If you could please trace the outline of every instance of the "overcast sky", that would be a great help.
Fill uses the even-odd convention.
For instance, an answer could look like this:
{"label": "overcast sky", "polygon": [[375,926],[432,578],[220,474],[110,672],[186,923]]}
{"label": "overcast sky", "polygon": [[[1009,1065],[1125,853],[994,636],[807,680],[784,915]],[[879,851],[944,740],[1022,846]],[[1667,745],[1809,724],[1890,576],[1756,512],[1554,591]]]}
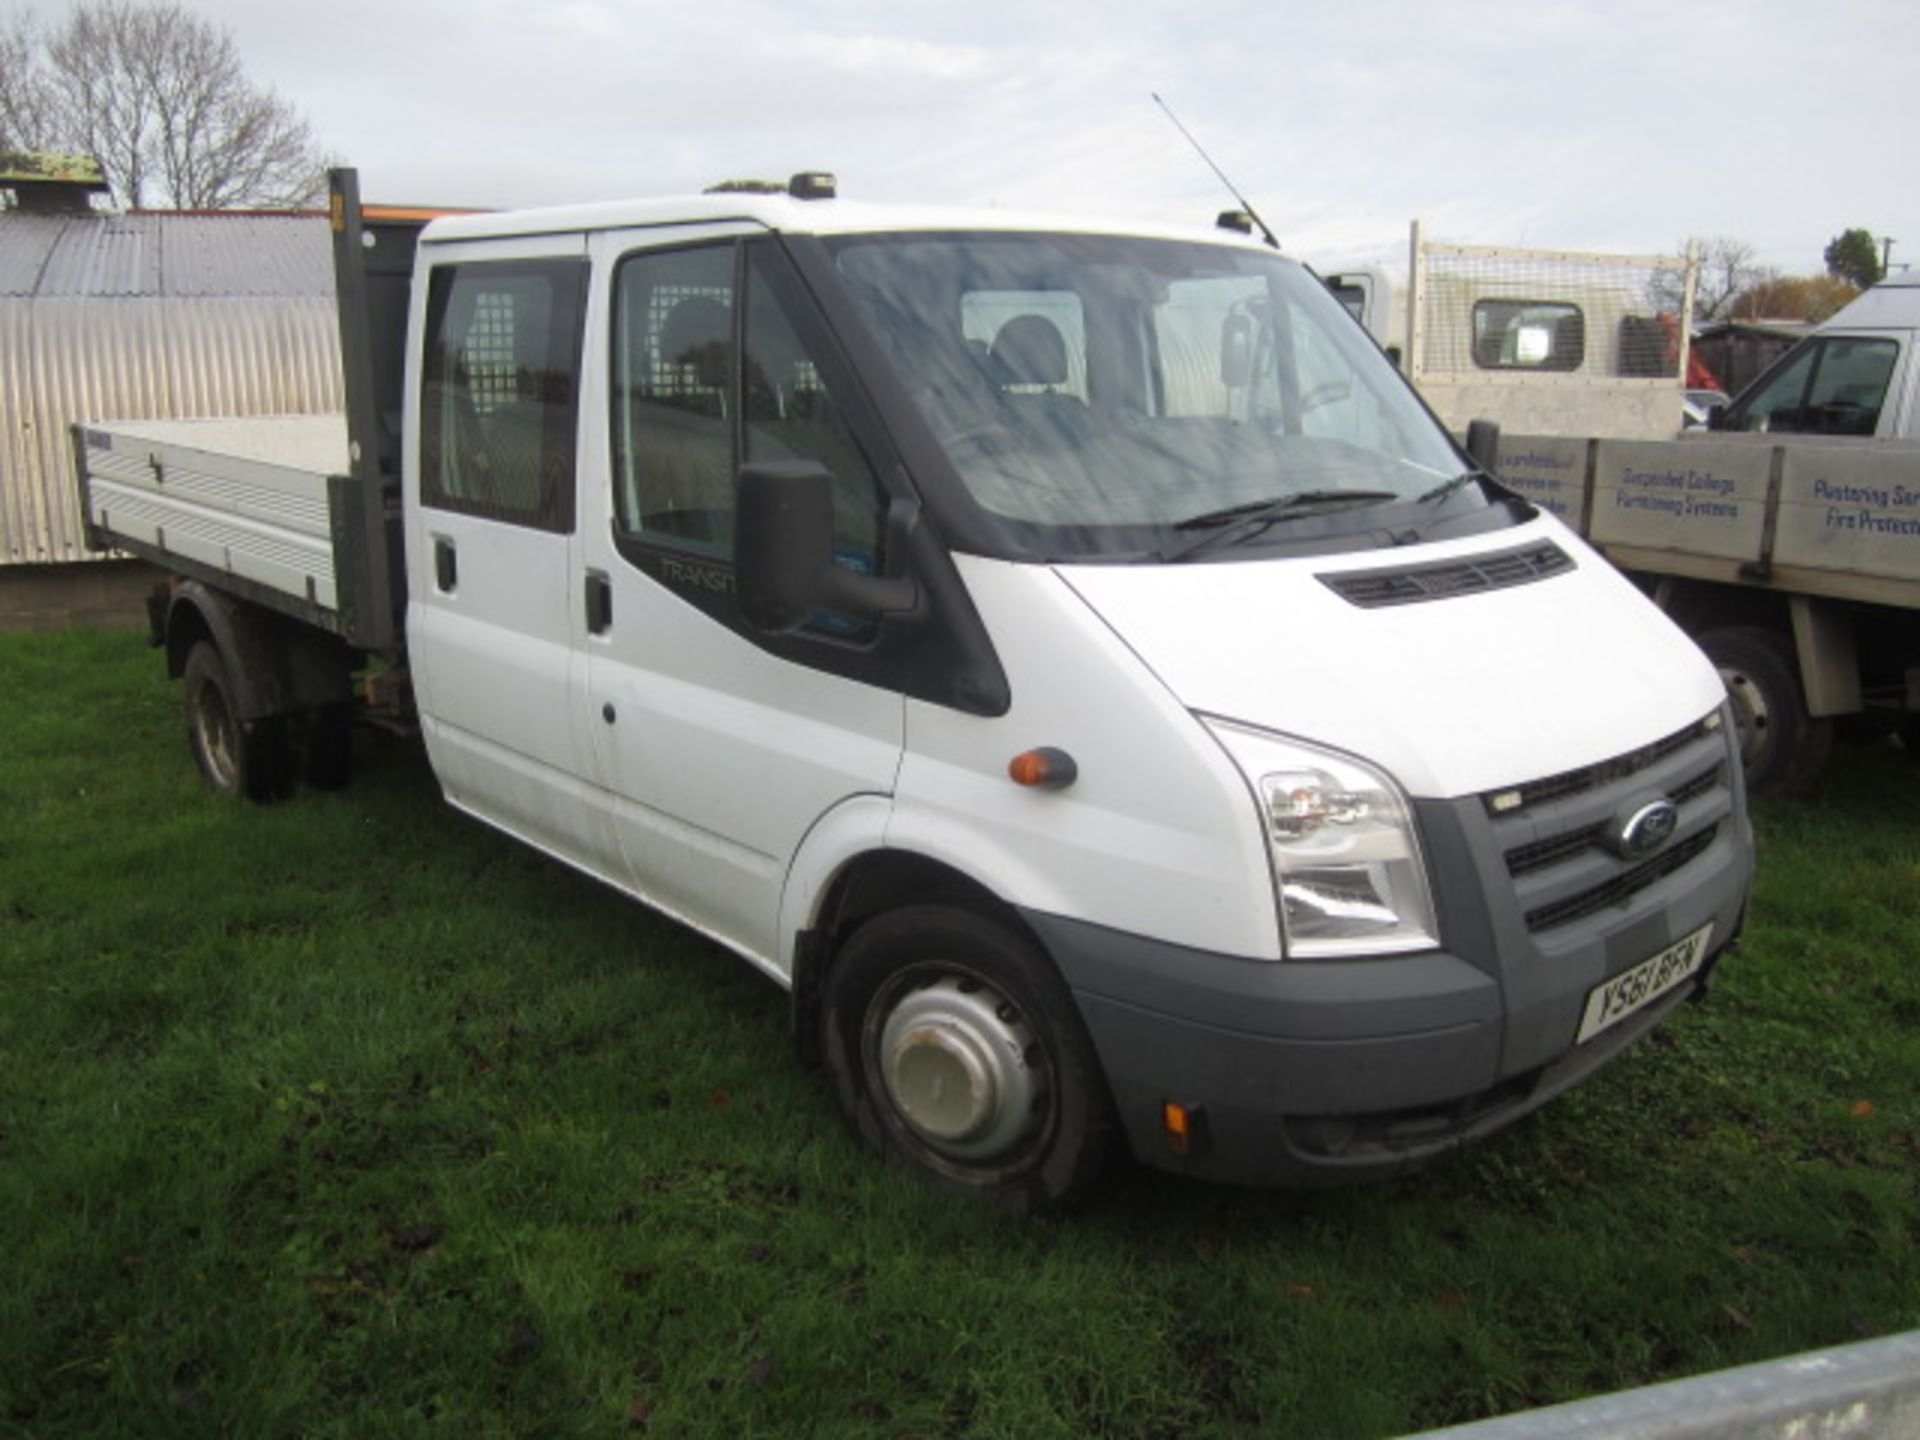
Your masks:
{"label": "overcast sky", "polygon": [[1896,237],[1894,258],[1919,260],[1920,3],[1915,0],[1534,0],[1261,0],[1255,3],[1053,5],[1041,0],[917,4],[912,0],[679,0],[672,4],[609,0],[184,0],[233,30],[252,75],[299,106],[328,150],[360,168],[367,199],[509,206],[682,192],[725,178],[832,169],[850,198],[997,205],[1204,222],[1230,200],[1149,98],[1160,92],[1296,255],[1330,261],[1402,258],[1411,218],[1440,240],[1639,253],[1666,252],[1690,234],[1737,236],[1789,274],[1818,272],[1825,242],[1849,225]]}

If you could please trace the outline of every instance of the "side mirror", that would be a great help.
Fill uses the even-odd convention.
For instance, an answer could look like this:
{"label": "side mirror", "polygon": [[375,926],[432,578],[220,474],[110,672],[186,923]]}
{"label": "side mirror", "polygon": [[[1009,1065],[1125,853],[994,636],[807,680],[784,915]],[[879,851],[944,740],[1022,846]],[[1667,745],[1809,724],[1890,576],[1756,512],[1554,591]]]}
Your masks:
{"label": "side mirror", "polygon": [[1496,475],[1500,438],[1500,427],[1496,422],[1486,419],[1474,419],[1469,422],[1465,442],[1465,449],[1468,456],[1479,469],[1489,475]]}
{"label": "side mirror", "polygon": [[835,561],[832,482],[829,472],[816,461],[755,462],[739,469],[735,517],[734,546],[737,598],[747,622],[766,634],[785,634],[801,627],[820,611],[840,611],[862,617],[911,611],[919,595],[912,578],[861,575]]}
{"label": "side mirror", "polygon": [[1726,418],[1730,404],[1723,402],[1713,404],[1708,407],[1706,417],[1706,428],[1710,431],[1719,431],[1728,429]]}

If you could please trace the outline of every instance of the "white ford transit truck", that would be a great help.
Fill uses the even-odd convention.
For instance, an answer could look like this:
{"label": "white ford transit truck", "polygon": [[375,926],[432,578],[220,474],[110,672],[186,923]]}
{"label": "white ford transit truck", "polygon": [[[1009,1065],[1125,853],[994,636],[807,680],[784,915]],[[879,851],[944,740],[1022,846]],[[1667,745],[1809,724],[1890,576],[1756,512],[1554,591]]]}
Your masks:
{"label": "white ford transit truck", "polygon": [[1515,1120],[1604,1065],[1702,987],[1743,924],[1753,847],[1722,683],[1695,646],[1562,524],[1475,471],[1386,359],[1308,270],[1239,234],[847,204],[814,176],[779,194],[729,194],[418,222],[360,207],[353,173],[337,174],[333,213],[348,413],[296,421],[87,423],[73,437],[94,544],[146,556],[173,575],[151,607],[200,766],[214,786],[263,798],[344,779],[355,693],[406,694],[449,803],[697,929],[791,990],[797,1037],[868,1144],[939,1183],[1033,1209],[1070,1203],[1115,1150],[1201,1178],[1285,1184],[1397,1174]]}

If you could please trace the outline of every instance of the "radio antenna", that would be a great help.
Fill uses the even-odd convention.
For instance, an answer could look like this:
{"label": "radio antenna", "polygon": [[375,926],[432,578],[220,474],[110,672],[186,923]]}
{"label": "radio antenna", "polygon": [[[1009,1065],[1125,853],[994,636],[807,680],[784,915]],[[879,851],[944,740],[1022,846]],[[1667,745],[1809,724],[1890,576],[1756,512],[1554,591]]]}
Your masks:
{"label": "radio antenna", "polygon": [[1267,243],[1277,251],[1281,248],[1279,241],[1254,208],[1157,93],[1150,92],[1152,98],[1171,122],[1234,197],[1247,217],[1257,226]]}

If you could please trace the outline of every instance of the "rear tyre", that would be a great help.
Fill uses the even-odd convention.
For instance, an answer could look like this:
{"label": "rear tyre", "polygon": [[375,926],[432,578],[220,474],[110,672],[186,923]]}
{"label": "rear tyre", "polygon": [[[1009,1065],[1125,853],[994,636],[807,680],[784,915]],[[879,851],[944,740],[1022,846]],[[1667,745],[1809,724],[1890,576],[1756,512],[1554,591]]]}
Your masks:
{"label": "rear tyre", "polygon": [[217,792],[266,804],[285,797],[291,790],[292,774],[285,722],[283,716],[243,722],[237,715],[232,684],[220,653],[210,641],[200,641],[191,650],[184,671],[185,716],[190,749],[205,780]]}
{"label": "rear tyre", "polygon": [[1062,1210],[1080,1201],[1098,1179],[1113,1146],[1115,1126],[1105,1080],[1071,994],[1043,952],[1007,927],[965,910],[928,905],[902,908],[867,921],[841,947],[823,983],[821,1047],[843,1111],[857,1135],[889,1160],[938,1186],[1027,1214]]}
{"label": "rear tyre", "polygon": [[1778,631],[1755,627],[1726,627],[1701,634],[1697,641],[1718,669],[1731,701],[1749,791],[1757,794],[1790,792],[1806,788],[1818,775],[1832,750],[1832,722],[1808,714],[1790,642]]}

